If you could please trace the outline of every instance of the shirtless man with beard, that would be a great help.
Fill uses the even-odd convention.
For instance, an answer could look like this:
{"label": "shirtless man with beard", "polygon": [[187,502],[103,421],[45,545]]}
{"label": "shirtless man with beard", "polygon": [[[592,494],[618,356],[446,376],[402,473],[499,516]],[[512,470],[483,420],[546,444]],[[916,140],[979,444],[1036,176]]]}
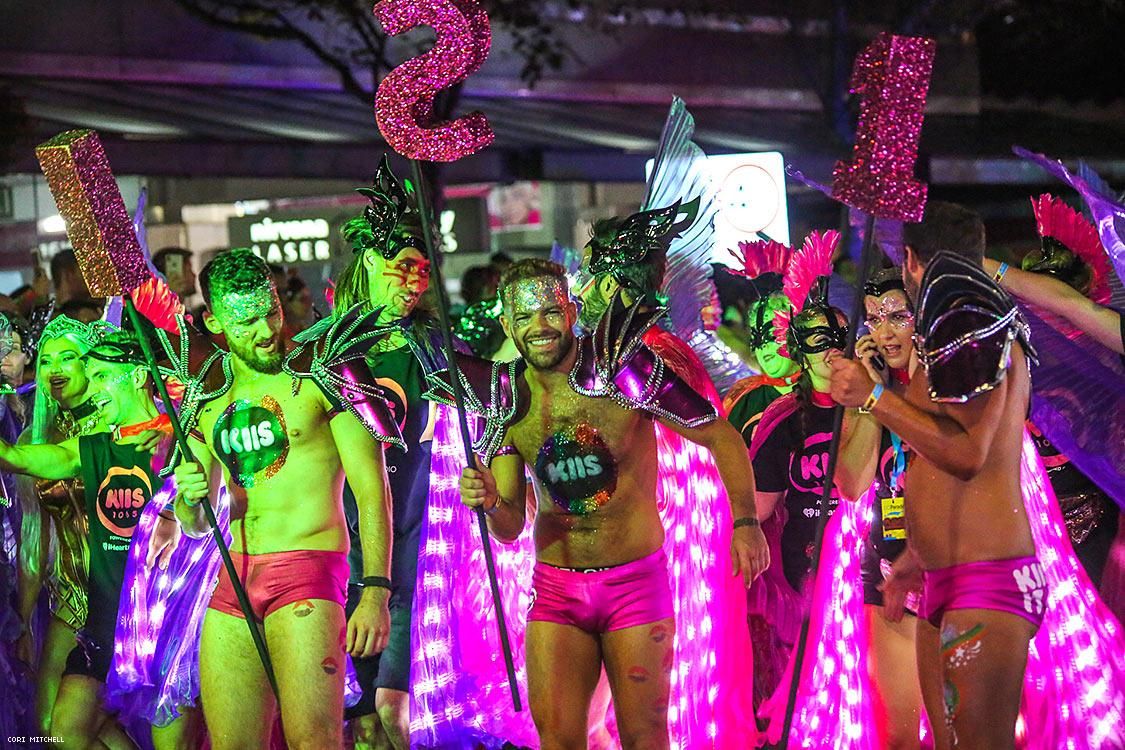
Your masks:
{"label": "shirtless man with beard", "polygon": [[1030,392],[1030,349],[1026,325],[1011,300],[981,269],[985,228],[977,215],[953,204],[929,202],[922,223],[905,225],[904,286],[917,309],[916,344],[923,367],[901,395],[875,384],[860,361],[834,359],[831,393],[845,407],[863,407],[913,449],[915,457],[906,470],[904,487],[907,537],[923,568],[923,597],[919,614],[938,629],[918,632],[918,654],[940,652],[942,681],[924,679],[923,694],[929,716],[945,716],[946,722],[934,721],[936,747],[1013,748],[1028,646],[1042,619],[1047,596],[1021,494],[1020,459]]}
{"label": "shirtless man with beard", "polygon": [[571,330],[578,316],[561,267],[543,260],[524,260],[506,270],[501,280],[502,324],[526,362],[483,367],[464,360],[461,371],[470,408],[491,405],[491,394],[512,407],[505,418],[490,418],[482,443],[489,468],[465,469],[460,488],[465,506],[484,508],[491,533],[502,542],[516,539],[525,525],[525,465],[530,467],[539,505],[534,525],[537,559],[527,633],[529,697],[534,720],[544,749],[585,747],[589,706],[603,663],[609,677],[623,747],[668,748],[667,716],[674,624],[662,525],[656,504],[656,444],[652,419],[711,450],[733,506],[732,560],[747,584],[768,565],[768,550],[757,523],[752,471],[738,431],[719,417],[712,405],[685,385],[639,341],[652,316],[625,309],[616,298],[590,337],[576,338]]}
{"label": "shirtless man with beard", "polygon": [[[175,511],[186,533],[197,538],[210,531],[200,502],[216,500],[220,467],[231,501],[231,555],[265,637],[275,671],[286,742],[291,749],[341,747],[346,645],[359,642],[358,655],[369,656],[385,647],[389,629],[390,508],[382,444],[402,442],[384,401],[344,402],[325,385],[332,362],[308,361],[310,345],[287,357],[281,333],[283,322],[280,302],[268,267],[250,251],[233,251],[216,257],[199,275],[207,308],[203,322],[212,333],[225,335],[231,353],[212,356],[199,378],[187,384],[185,429],[190,430],[194,459],[176,466],[177,497]],[[203,624],[200,659],[202,704],[214,748],[266,747],[276,705],[226,571],[222,571]],[[349,538],[341,497],[345,475],[356,492],[365,575],[372,577],[351,619],[345,623]]]}

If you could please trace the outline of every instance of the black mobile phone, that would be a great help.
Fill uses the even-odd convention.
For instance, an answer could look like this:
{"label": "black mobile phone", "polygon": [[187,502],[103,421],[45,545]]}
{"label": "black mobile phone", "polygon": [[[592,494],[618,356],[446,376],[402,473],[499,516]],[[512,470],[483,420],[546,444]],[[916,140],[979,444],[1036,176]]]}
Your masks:
{"label": "black mobile phone", "polygon": [[[875,354],[871,359],[872,364],[878,372],[882,372],[887,369],[887,365],[883,356],[879,354]],[[860,335],[866,335],[872,332],[865,326],[860,329]]]}

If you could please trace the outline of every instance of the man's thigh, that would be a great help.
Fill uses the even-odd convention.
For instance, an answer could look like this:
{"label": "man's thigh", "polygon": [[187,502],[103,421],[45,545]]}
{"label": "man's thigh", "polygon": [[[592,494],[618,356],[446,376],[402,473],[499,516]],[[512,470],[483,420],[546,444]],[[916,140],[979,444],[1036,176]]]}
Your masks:
{"label": "man's thigh", "polygon": [[623,747],[627,750],[631,748],[667,748],[669,741],[667,723],[671,669],[673,664],[675,627],[673,619],[669,618],[661,621],[604,633],[601,639],[607,674],[613,694],[613,700]]}
{"label": "man's thigh", "polygon": [[910,748],[919,746],[919,721],[922,708],[922,698],[918,675],[915,636],[917,618],[907,615],[898,623],[888,622],[883,616],[881,607],[865,604],[864,611],[867,624],[869,647],[869,659],[868,670],[874,686],[878,729],[883,746],[894,748]]}
{"label": "man's thigh", "polygon": [[344,608],[340,603],[322,599],[305,599],[286,605],[267,615],[265,623],[266,638],[272,657],[281,700],[281,713],[287,741],[291,747],[338,747],[342,742],[343,716],[343,694],[346,665]]}
{"label": "man's thigh", "polygon": [[532,621],[527,624],[526,644],[529,702],[543,750],[558,748],[585,748],[590,701],[601,672],[601,650],[598,637],[575,627],[552,622]]}
{"label": "man's thigh", "polygon": [[946,611],[940,630],[940,650],[946,722],[955,746],[1001,750],[1014,747],[1014,732],[1021,696],[1029,642],[1036,628],[1023,617],[984,608]]}
{"label": "man's thigh", "polygon": [[102,706],[102,695],[104,684],[93,677],[72,674],[62,677],[54,705],[50,726],[50,736],[61,738],[69,745],[81,748],[96,741],[99,728],[106,716]]}
{"label": "man's thigh", "polygon": [[245,620],[209,608],[205,616],[201,639],[200,663],[202,703],[207,726],[215,750],[227,748],[265,747],[268,743],[276,706],[270,686]]}

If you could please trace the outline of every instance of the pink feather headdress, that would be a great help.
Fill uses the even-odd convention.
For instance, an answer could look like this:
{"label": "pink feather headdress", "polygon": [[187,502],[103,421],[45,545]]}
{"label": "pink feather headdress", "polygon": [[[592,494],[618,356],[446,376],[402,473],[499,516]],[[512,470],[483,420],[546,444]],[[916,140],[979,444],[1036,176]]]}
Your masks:
{"label": "pink feather headdress", "polygon": [[[783,279],[783,292],[790,302],[790,310],[774,313],[774,335],[780,346],[780,353],[789,358],[787,339],[793,316],[803,311],[808,304],[820,279],[832,275],[832,258],[839,242],[840,235],[837,230],[811,232],[805,239],[801,247],[792,252],[787,263]],[[823,304],[825,300],[818,298],[818,302]]]}
{"label": "pink feather headdress", "polygon": [[728,269],[732,273],[752,280],[768,273],[784,274],[792,249],[787,246],[772,240],[751,241],[740,241],[738,251],[731,249],[727,251],[737,261],[741,267]]}
{"label": "pink feather headdress", "polygon": [[1101,305],[1109,301],[1111,293],[1108,281],[1110,270],[1109,261],[1100,241],[1096,228],[1079,213],[1060,199],[1047,193],[1031,199],[1039,235],[1044,238],[1050,237],[1058,241],[1085,263],[1091,270],[1092,278],[1088,297]]}

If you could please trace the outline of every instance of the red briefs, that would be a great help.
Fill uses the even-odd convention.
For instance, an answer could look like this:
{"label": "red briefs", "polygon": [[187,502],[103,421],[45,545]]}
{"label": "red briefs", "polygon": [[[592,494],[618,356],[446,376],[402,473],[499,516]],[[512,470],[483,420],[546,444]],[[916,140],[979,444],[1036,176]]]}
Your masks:
{"label": "red briefs", "polygon": [[972,562],[924,572],[923,592],[919,614],[939,628],[944,611],[970,609],[986,609],[1005,612],[1025,618],[1038,628],[1042,621],[1047,603],[1047,589],[1043,573],[1035,556],[1002,560]]}
{"label": "red briefs", "polygon": [[639,560],[605,569],[586,571],[569,570],[537,561],[533,576],[533,602],[528,620],[550,622],[576,627],[593,635],[652,623],[674,616],[665,552],[661,549]]}
{"label": "red briefs", "polygon": [[[236,571],[247,593],[255,617],[261,621],[278,609],[302,600],[326,600],[338,603],[343,608],[346,600],[349,569],[346,553],[333,551],[296,550],[252,555],[231,551],[231,557]],[[217,585],[208,607],[239,618],[244,617],[225,567],[221,567]]]}

